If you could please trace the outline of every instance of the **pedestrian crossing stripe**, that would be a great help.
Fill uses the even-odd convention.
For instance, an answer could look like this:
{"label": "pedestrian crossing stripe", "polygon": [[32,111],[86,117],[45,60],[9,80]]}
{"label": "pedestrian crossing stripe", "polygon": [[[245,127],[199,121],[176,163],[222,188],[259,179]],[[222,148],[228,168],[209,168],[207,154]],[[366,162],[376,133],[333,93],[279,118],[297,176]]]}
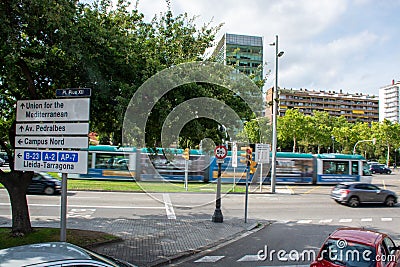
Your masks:
{"label": "pedestrian crossing stripe", "polygon": [[319,223],[330,223],[334,220],[332,219],[327,219],[323,220],[320,220]]}
{"label": "pedestrian crossing stripe", "polygon": [[195,261],[197,263],[206,262],[204,263],[216,262],[225,257],[226,256],[205,256]]}
{"label": "pedestrian crossing stripe", "polygon": [[[307,224],[313,223],[314,221],[319,223],[322,224],[332,223],[335,220],[331,219],[321,219],[317,220],[307,219],[301,219],[303,220],[291,221],[287,220],[277,221],[277,223],[287,224],[288,223]],[[344,218],[338,220],[339,223],[350,223],[354,221],[359,220],[362,222],[371,222],[374,220],[380,220],[384,222],[389,222],[393,221],[393,218],[387,217],[388,218],[382,217],[384,218],[374,218],[376,219],[370,218],[362,218],[358,219]]]}
{"label": "pedestrian crossing stripe", "polygon": [[372,218],[362,218],[361,221],[364,222],[372,222]]}
{"label": "pedestrian crossing stripe", "polygon": [[260,257],[257,255],[246,255],[241,258],[236,261],[240,262],[251,262],[260,261]]}
{"label": "pedestrian crossing stripe", "polygon": [[310,223],[313,221],[311,220],[300,220],[298,221],[297,222],[297,223],[302,224]]}

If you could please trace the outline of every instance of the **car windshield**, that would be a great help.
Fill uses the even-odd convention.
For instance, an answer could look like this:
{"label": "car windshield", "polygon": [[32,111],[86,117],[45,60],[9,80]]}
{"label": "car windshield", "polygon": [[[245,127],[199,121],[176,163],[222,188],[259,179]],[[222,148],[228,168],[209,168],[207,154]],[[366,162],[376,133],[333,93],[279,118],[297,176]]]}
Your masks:
{"label": "car windshield", "polygon": [[375,258],[376,253],[375,248],[365,245],[353,242],[348,242],[342,239],[337,240],[333,239],[329,239],[324,245],[320,253],[320,258],[324,259],[335,264],[351,267],[362,267],[375,266]]}

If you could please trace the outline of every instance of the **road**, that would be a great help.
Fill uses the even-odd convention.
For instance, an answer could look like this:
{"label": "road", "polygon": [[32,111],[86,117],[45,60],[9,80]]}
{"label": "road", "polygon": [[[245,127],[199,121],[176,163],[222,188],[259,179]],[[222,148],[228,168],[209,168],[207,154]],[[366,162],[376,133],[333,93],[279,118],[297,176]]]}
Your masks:
{"label": "road", "polygon": [[[400,234],[397,229],[400,222],[400,205],[391,208],[380,206],[363,206],[359,208],[352,208],[337,204],[328,197],[332,186],[277,186],[277,194],[266,193],[267,188],[263,189],[264,193],[257,193],[258,189],[253,193],[249,195],[248,218],[268,224],[260,230],[218,249],[201,253],[174,263],[177,266],[241,266],[296,265],[309,264],[309,260],[290,262],[279,260],[276,255],[263,261],[258,260],[257,253],[261,250],[290,251],[294,250],[299,252],[311,250],[316,252],[328,234],[339,226],[365,227],[387,232],[400,244]],[[154,218],[211,220],[215,207],[215,193],[157,193],[97,192],[77,191],[68,193],[68,218],[115,218],[148,219]],[[60,196],[28,195],[28,201],[32,221],[59,220],[60,208]],[[225,219],[236,220],[244,220],[244,194],[229,194],[222,197],[222,212]],[[400,195],[400,174],[374,175],[373,182],[385,188],[390,189]],[[8,223],[11,217],[8,196],[6,190],[0,190],[0,225]]]}

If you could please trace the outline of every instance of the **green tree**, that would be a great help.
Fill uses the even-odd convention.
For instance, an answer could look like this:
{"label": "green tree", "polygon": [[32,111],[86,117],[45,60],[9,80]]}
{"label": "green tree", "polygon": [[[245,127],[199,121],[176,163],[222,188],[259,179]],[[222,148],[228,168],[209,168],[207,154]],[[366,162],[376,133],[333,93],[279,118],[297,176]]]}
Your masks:
{"label": "green tree", "polygon": [[266,117],[260,117],[258,118],[252,119],[246,122],[245,121],[243,132],[239,133],[238,136],[239,141],[246,143],[248,142],[253,143],[271,143],[272,137],[272,129],[270,124],[270,120]]}
{"label": "green tree", "polygon": [[[365,122],[358,122],[354,124],[351,130],[351,135],[353,138],[352,142],[353,146],[353,150],[357,142],[364,140],[373,140],[374,136],[373,132],[369,124]],[[373,142],[360,142],[356,147],[356,154],[359,150],[366,158],[370,158],[374,156],[374,146]]]}
{"label": "green tree", "polygon": [[[15,129],[15,104],[18,99],[40,99],[53,98],[56,88],[92,88],[91,109],[91,128],[105,137],[112,137],[117,144],[121,138],[121,128],[124,112],[129,100],[139,86],[148,78],[161,69],[183,62],[196,60],[210,46],[218,27],[212,28],[205,26],[199,30],[186,15],[173,16],[168,12],[150,23],[145,23],[142,15],[136,10],[128,11],[128,2],[123,0],[118,1],[116,7],[112,7],[112,0],[103,0],[92,5],[79,4],[74,0],[8,0],[0,2],[0,32],[3,37],[0,42],[0,103],[2,107],[2,119],[0,123],[0,146],[9,153],[11,172],[0,171],[0,181],[6,188],[10,196],[12,211],[12,233],[19,236],[32,231],[26,197],[26,189],[31,180],[33,172],[14,171],[13,166],[13,156]],[[155,112],[161,113],[168,104],[158,106]]]}
{"label": "green tree", "polygon": [[302,139],[305,132],[304,130],[305,120],[305,115],[301,113],[296,109],[287,109],[285,116],[278,118],[278,122],[277,129],[278,139],[284,142],[292,140],[293,148],[293,152],[296,152],[297,141]]}

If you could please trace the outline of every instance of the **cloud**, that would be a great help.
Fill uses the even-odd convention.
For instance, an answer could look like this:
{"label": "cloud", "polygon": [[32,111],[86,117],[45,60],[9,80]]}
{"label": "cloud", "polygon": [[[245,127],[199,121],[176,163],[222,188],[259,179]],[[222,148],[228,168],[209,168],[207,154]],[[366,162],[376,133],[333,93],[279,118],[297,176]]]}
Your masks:
{"label": "cloud", "polygon": [[[393,79],[399,79],[398,63],[400,59],[398,48],[398,43],[400,17],[398,15],[400,1],[344,0],[251,0],[244,1],[235,0],[170,0],[171,11],[176,15],[186,12],[190,16],[197,16],[195,22],[199,27],[211,21],[213,26],[225,23],[216,39],[216,43],[224,32],[262,36],[264,40],[264,59],[267,64],[266,71],[274,69],[275,54],[275,48],[267,45],[275,41],[275,35],[279,35],[279,49],[285,51],[284,56],[279,59],[279,81],[281,86],[314,89],[324,88],[334,90],[345,89],[350,92],[365,90],[371,93],[377,94],[378,88],[387,84]],[[163,0],[139,0],[139,11],[145,14],[147,20],[151,20],[156,15],[167,10],[167,2]],[[272,84],[273,72],[268,82]]]}

